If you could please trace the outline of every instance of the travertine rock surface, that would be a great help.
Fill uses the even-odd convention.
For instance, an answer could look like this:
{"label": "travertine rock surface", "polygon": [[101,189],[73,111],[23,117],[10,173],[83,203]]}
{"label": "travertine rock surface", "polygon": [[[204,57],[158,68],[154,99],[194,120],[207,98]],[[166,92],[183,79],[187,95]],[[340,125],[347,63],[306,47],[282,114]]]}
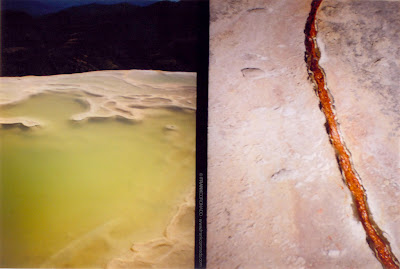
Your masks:
{"label": "travertine rock surface", "polygon": [[348,148],[352,154],[355,167],[361,178],[366,191],[371,211],[375,220],[391,243],[392,249],[398,259],[400,255],[400,114],[400,1],[348,1],[324,0],[319,15],[319,37],[318,42],[323,49],[321,63],[326,73],[328,86],[335,99],[338,120],[341,125],[341,130]]}
{"label": "travertine rock surface", "polygon": [[[76,74],[67,74],[48,76],[4,77],[0,78],[0,106],[12,105],[39,94],[48,93],[70,94],[88,107],[88,111],[71,116],[71,120],[77,122],[95,118],[116,118],[131,121],[141,121],[146,115],[146,108],[166,108],[192,111],[196,111],[196,74],[188,72],[173,72],[146,70],[119,70],[117,71],[99,71]],[[4,118],[0,116],[0,125],[21,125],[27,127],[39,126],[43,124],[34,119],[16,118]]]}
{"label": "travertine rock surface", "polygon": [[[207,266],[211,268],[382,268],[366,242],[364,230],[353,212],[351,195],[343,181],[324,125],[325,119],[319,108],[319,101],[309,80],[304,59],[304,27],[310,8],[311,1],[286,0],[282,1],[233,1],[211,0],[209,112],[209,146],[208,229]],[[378,23],[379,18],[368,15],[368,9],[348,11],[349,3],[327,0],[318,15],[323,58],[320,63],[327,70],[328,86],[337,102],[338,118],[348,146],[352,153],[356,168],[363,180],[375,219],[387,235],[395,252],[399,242],[398,205],[399,182],[398,175],[398,118],[396,84],[399,60],[395,38],[390,37],[396,27],[393,6],[398,7],[398,2],[378,3],[382,9],[394,14],[392,21]],[[373,70],[366,64],[375,62],[366,55],[358,62],[349,58],[357,48],[367,42],[363,38],[371,28],[382,28],[388,38],[380,43],[387,51],[374,57],[382,58],[377,62],[388,64]],[[344,19],[342,15],[329,15],[329,4],[338,6],[336,12],[344,12],[352,22],[357,23],[361,16],[370,17],[369,26],[354,30],[359,37],[348,44],[344,33],[329,28],[331,21],[338,22]],[[360,66],[364,66],[365,74],[375,73],[371,76],[356,77]],[[371,88],[364,93],[364,87],[355,88],[360,79]],[[382,91],[374,89],[374,84],[382,84]],[[375,0],[365,4],[375,8]],[[335,41],[335,37],[344,41],[340,44]],[[385,192],[392,199],[386,202]],[[364,53],[372,53],[365,46]],[[342,112],[341,105],[348,109]]]}

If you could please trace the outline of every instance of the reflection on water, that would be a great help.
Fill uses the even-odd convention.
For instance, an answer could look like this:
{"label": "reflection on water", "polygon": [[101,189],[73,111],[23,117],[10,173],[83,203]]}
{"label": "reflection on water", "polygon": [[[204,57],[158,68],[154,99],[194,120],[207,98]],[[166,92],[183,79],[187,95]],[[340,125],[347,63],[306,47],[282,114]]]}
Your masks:
{"label": "reflection on water", "polygon": [[194,184],[195,154],[195,113],[156,109],[140,123],[128,123],[111,119],[102,121],[70,122],[70,117],[87,109],[84,104],[67,95],[42,94],[16,105],[0,108],[1,117],[28,116],[46,124],[42,127],[26,131],[17,127],[0,129],[1,154],[0,243],[1,252],[0,267],[104,267],[110,257],[130,247],[133,242],[145,241],[161,235],[182,198]]}

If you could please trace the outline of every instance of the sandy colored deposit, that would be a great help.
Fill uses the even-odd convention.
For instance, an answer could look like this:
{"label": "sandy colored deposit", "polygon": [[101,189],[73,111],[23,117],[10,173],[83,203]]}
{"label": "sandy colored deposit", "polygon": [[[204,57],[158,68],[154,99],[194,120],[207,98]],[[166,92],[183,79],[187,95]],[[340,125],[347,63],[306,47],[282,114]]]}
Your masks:
{"label": "sandy colored deposit", "polygon": [[[6,267],[81,268],[192,268],[194,257],[194,189],[196,78],[195,73],[130,70],[132,71],[102,71],[78,74],[41,77],[0,77],[0,98],[2,157],[2,228],[0,236],[7,242],[0,245]],[[60,193],[42,195],[46,189]],[[117,169],[110,171],[106,170],[108,165]],[[25,173],[33,171],[35,179]],[[13,208],[14,212],[9,212],[6,207]],[[151,169],[151,174],[147,175],[146,169]],[[109,201],[98,200],[100,196]]]}
{"label": "sandy colored deposit", "polygon": [[[31,76],[14,78],[6,77],[0,79],[0,106],[14,104],[41,93],[65,93],[72,94],[78,99],[87,104],[89,108],[87,112],[71,116],[71,120],[80,121],[92,118],[121,118],[132,121],[141,121],[145,115],[144,108],[165,108],[183,110],[195,110],[196,104],[196,85],[194,73],[135,70],[130,71],[101,71],[69,75],[60,75],[41,77]],[[15,124],[19,123],[27,127],[37,126],[42,124],[34,119],[8,118],[0,118],[0,124]]]}
{"label": "sandy colored deposit", "polygon": [[[324,125],[326,120],[319,108],[319,100],[308,77],[304,56],[304,27],[311,8],[311,1],[287,0],[280,1],[266,0],[232,1],[212,0],[210,32],[209,133],[208,217],[207,262],[209,268],[263,269],[268,268],[284,269],[289,268],[383,268],[368,245],[365,232],[353,209],[352,197],[342,177]],[[356,170],[363,184],[373,218],[389,242],[395,256],[400,259],[400,148],[399,103],[400,53],[399,49],[400,1],[372,1],[324,0],[317,14],[318,33],[317,40],[321,50],[321,65],[325,70],[328,86],[335,102],[336,117]]]}

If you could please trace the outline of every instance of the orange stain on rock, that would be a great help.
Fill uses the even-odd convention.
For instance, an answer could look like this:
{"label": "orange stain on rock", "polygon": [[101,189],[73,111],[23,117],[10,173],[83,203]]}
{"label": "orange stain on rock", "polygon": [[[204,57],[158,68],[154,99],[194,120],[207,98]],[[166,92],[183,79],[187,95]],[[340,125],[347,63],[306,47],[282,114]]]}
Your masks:
{"label": "orange stain on rock", "polygon": [[373,220],[368,209],[365,192],[358,175],[352,165],[350,154],[346,148],[344,143],[340,135],[338,123],[335,116],[333,102],[325,82],[325,75],[323,69],[319,64],[320,56],[320,52],[317,45],[316,38],[317,34],[316,17],[317,11],[323,0],[313,0],[311,6],[311,10],[308,17],[305,29],[305,46],[306,48],[305,59],[311,79],[314,83],[316,92],[320,100],[321,105],[321,109],[325,115],[327,122],[327,128],[330,140],[335,150],[339,165],[348,187],[352,194],[354,203],[356,207],[359,217],[367,236],[367,241],[384,268],[389,269],[399,269],[398,261],[391,251],[390,246]]}

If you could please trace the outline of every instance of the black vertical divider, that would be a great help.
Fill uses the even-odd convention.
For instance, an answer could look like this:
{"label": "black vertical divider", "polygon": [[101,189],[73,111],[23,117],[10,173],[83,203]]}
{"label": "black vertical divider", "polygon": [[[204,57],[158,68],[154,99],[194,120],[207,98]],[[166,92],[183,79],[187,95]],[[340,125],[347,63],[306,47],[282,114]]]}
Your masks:
{"label": "black vertical divider", "polygon": [[195,268],[206,268],[206,257],[207,213],[207,134],[208,112],[208,76],[209,54],[209,0],[199,0],[198,19],[198,32],[199,34],[197,68],[197,93],[196,140],[196,196],[195,219]]}

